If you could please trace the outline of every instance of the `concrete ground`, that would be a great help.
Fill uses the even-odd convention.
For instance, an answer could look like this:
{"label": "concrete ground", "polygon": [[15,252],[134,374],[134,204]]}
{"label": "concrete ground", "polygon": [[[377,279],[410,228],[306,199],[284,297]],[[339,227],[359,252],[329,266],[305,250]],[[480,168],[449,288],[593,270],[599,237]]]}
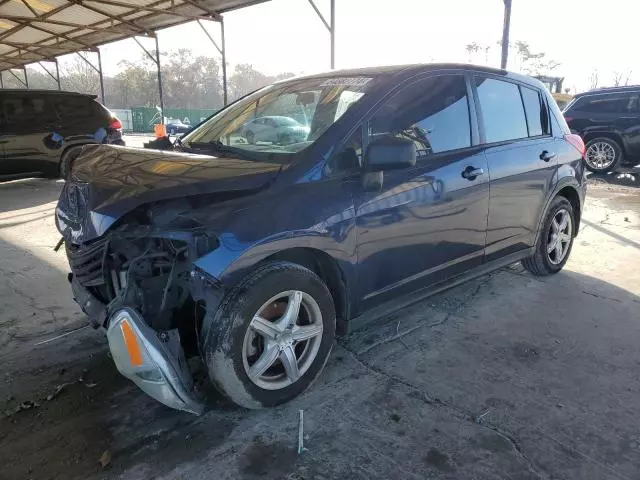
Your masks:
{"label": "concrete ground", "polygon": [[[536,278],[514,265],[392,314],[382,320],[366,323],[337,344],[325,371],[310,390],[289,404],[270,410],[246,411],[234,407],[213,393],[206,413],[199,417],[170,410],[150,399],[117,373],[108,355],[102,332],[87,328],[48,344],[36,344],[85,324],[85,319],[71,299],[64,253],[51,250],[58,240],[52,214],[61,183],[41,179],[0,183],[0,413],[0,479],[206,479],[267,478],[279,479],[426,478],[459,479],[637,479],[640,474],[640,221],[640,178],[631,175],[593,179],[580,232],[565,270],[554,277]],[[297,455],[298,410],[304,410],[305,453]]]}

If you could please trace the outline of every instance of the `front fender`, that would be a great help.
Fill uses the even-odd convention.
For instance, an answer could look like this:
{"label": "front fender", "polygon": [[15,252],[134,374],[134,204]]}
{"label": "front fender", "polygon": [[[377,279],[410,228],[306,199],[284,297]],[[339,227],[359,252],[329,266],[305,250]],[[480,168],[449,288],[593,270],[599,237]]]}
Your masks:
{"label": "front fender", "polygon": [[355,240],[355,232],[353,221],[334,229],[330,228],[323,232],[301,231],[290,231],[265,238],[253,243],[242,242],[234,234],[226,233],[219,236],[219,247],[199,259],[194,263],[197,268],[219,281],[227,288],[235,284],[251,270],[257,264],[271,256],[284,251],[296,248],[305,248],[324,252],[334,259],[338,264],[349,283],[355,276],[356,255]]}

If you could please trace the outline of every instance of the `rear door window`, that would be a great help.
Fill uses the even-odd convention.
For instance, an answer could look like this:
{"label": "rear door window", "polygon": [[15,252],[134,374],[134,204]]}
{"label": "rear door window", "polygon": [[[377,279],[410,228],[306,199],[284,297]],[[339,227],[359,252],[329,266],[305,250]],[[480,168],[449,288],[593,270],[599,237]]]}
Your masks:
{"label": "rear door window", "polygon": [[4,115],[5,121],[8,126],[23,127],[34,127],[46,124],[56,120],[57,118],[49,103],[45,98],[32,96],[7,96],[2,101],[2,108]]}
{"label": "rear door window", "polygon": [[492,143],[524,138],[529,137],[524,108],[518,85],[512,83],[485,77],[476,77],[475,81],[480,105],[481,116],[483,121],[485,134],[485,142]]}

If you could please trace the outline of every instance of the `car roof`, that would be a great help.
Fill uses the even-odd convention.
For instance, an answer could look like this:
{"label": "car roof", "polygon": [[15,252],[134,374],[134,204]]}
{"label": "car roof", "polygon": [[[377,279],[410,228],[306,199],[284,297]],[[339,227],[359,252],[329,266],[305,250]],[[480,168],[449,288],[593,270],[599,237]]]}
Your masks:
{"label": "car roof", "polygon": [[96,99],[97,95],[81,93],[77,92],[63,91],[40,89],[20,89],[7,88],[3,89],[0,89],[0,94],[17,95],[42,95],[65,96],[71,96],[86,97],[92,99]]}
{"label": "car roof", "polygon": [[594,95],[615,93],[619,93],[640,91],[640,85],[631,85],[633,86],[628,86],[610,87],[593,89],[586,92],[583,92],[575,95],[574,98],[578,98],[590,95]]}
{"label": "car roof", "polygon": [[284,83],[291,80],[322,78],[348,77],[355,76],[385,77],[389,78],[394,77],[400,77],[399,79],[409,78],[417,74],[440,70],[458,70],[492,74],[502,76],[523,82],[539,88],[544,88],[543,84],[535,78],[501,69],[477,65],[456,63],[430,63],[428,64],[413,64],[380,66],[338,70],[310,75],[301,76],[290,79],[283,80],[277,83]]}

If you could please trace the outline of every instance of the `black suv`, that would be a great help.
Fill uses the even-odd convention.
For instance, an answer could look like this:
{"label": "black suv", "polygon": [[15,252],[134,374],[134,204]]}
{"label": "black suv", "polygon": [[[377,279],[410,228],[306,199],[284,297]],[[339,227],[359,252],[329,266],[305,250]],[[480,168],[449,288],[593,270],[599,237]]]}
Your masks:
{"label": "black suv", "polygon": [[586,150],[585,159],[589,170],[601,173],[614,170],[624,162],[632,162],[640,158],[640,86],[624,86],[626,87],[603,88],[576,95],[563,111],[566,120],[571,130],[581,135],[586,143]]}
{"label": "black suv", "polygon": [[70,164],[84,145],[99,143],[123,145],[121,123],[111,112],[95,100],[95,96],[69,92],[5,89],[0,91],[0,180],[12,179],[40,175],[51,177],[65,177]]}
{"label": "black suv", "polygon": [[[324,368],[337,332],[346,332],[349,320],[375,308],[388,309],[520,260],[535,275],[551,275],[563,269],[579,226],[585,192],[583,141],[570,132],[553,98],[538,80],[500,70],[459,65],[437,64],[346,70],[287,80],[259,90],[231,104],[180,139],[172,152],[104,146],[88,147],[75,161],[56,208],[56,225],[65,239],[73,296],[95,325],[105,327],[112,357],[119,370],[153,397],[175,408],[196,412],[202,409],[184,356],[201,356],[215,385],[236,403],[250,408],[277,405],[301,393]],[[288,130],[253,136],[256,118],[287,118]]]}

